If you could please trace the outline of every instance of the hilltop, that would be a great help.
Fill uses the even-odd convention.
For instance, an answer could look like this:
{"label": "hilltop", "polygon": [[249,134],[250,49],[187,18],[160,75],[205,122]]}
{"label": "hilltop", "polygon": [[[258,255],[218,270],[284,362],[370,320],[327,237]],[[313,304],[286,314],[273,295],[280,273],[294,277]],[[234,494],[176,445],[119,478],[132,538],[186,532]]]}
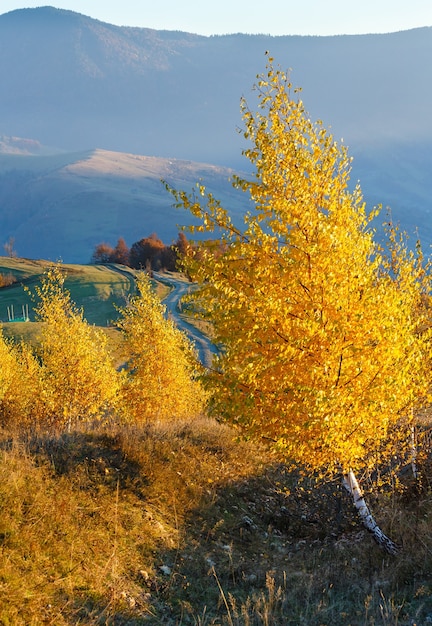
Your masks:
{"label": "hilltop", "polygon": [[154,232],[169,245],[176,239],[180,225],[192,222],[190,216],[173,208],[171,196],[164,190],[161,178],[178,188],[193,189],[197,181],[205,181],[206,186],[238,215],[246,209],[247,199],[240,194],[235,194],[230,182],[234,172],[229,168],[200,163],[98,150],[90,150],[77,153],[65,153],[43,156],[0,154],[0,230],[5,238],[14,237],[17,254],[36,259],[41,258],[70,263],[88,263],[96,245],[102,242],[113,244],[122,236],[129,245]]}

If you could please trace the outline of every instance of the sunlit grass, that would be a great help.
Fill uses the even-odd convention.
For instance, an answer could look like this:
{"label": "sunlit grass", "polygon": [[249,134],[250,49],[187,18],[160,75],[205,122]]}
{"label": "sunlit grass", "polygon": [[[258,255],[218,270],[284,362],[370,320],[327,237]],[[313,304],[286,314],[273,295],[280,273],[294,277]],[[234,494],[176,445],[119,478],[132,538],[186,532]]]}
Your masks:
{"label": "sunlit grass", "polygon": [[[253,468],[255,461],[235,458],[238,448],[229,431],[204,418],[191,423],[156,424],[145,429],[123,428],[105,428],[19,441],[4,433],[1,439],[0,466],[0,589],[1,593],[0,624],[38,624],[50,620],[58,625],[71,623],[90,624],[94,616],[143,617],[153,613],[152,604],[159,592],[163,575],[163,552],[179,549],[184,539],[185,518],[208,494],[209,486],[234,478]],[[219,454],[214,453],[213,446],[218,446]]]}
{"label": "sunlit grass", "polygon": [[[263,448],[236,441],[233,431],[205,417],[186,422],[156,423],[139,428],[130,426],[83,427],[76,431],[23,439],[4,431],[0,439],[0,623],[17,625],[40,624],[189,624],[241,626],[398,625],[426,624],[432,612],[432,590],[429,574],[432,563],[432,500],[426,483],[418,490],[407,484],[404,492],[384,493],[373,503],[381,521],[404,546],[398,558],[386,557],[360,527],[338,482],[312,488],[273,460]],[[420,471],[429,472],[426,460]]]}

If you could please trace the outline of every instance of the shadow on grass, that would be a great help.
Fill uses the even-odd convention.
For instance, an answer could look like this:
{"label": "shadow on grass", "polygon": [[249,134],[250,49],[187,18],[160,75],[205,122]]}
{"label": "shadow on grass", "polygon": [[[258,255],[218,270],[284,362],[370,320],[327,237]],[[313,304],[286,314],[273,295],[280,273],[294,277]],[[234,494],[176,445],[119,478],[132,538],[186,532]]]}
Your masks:
{"label": "shadow on grass", "polygon": [[145,499],[145,490],[149,483],[146,473],[146,468],[136,460],[127,457],[122,447],[122,442],[118,435],[94,432],[72,432],[53,437],[33,438],[29,443],[30,453],[36,458],[48,460],[55,474],[60,476],[65,475],[86,478],[80,482],[83,488],[102,484],[113,489],[129,490],[137,497]]}
{"label": "shadow on grass", "polygon": [[338,562],[345,552],[340,546],[369,540],[360,529],[349,501],[338,481],[330,481],[319,487],[300,479],[283,465],[269,465],[254,475],[218,487],[207,502],[190,513],[186,519],[182,543],[179,548],[165,553],[163,559],[169,569],[169,581],[162,595],[171,608],[173,617],[183,614],[182,624],[192,623],[205,613],[207,624],[251,624],[310,625],[323,622],[327,590],[339,587],[340,571]]}
{"label": "shadow on grass", "polygon": [[432,501],[429,488],[414,488],[412,480],[399,492],[370,494],[370,501],[380,521],[406,547],[396,559],[382,552],[359,522],[351,500],[338,480],[318,484],[299,479],[283,465],[273,465],[254,475],[217,488],[210,501],[190,513],[185,522],[181,547],[161,555],[170,576],[162,596],[171,610],[172,624],[198,624],[238,626],[299,626],[386,625],[411,626],[416,623],[429,623],[432,619],[432,587],[429,579],[432,566],[432,544],[428,517],[432,517]]}
{"label": "shadow on grass", "polygon": [[[56,514],[47,529],[59,544],[58,558],[42,553],[40,558],[65,559],[58,579],[41,581],[58,595],[51,611],[62,610],[58,624],[150,624],[170,626],[255,626],[328,626],[426,623],[432,616],[432,540],[430,530],[432,515],[432,495],[427,482],[416,490],[402,476],[398,489],[383,489],[368,500],[383,528],[404,545],[403,553],[395,559],[382,553],[359,524],[351,502],[338,479],[316,484],[275,463],[263,449],[234,441],[232,432],[208,420],[188,423],[150,425],[140,428],[67,433],[30,439],[23,446],[35,464],[48,469],[49,477],[34,475],[40,482],[33,499],[27,493],[19,510],[21,529],[26,529],[30,541],[49,513],[47,500],[40,500],[47,485],[64,512],[70,527],[55,526]],[[81,541],[85,555],[69,557],[69,544]],[[419,471],[426,476],[431,469],[428,455],[419,456]],[[13,440],[3,438],[3,448],[11,450]],[[102,584],[95,590],[93,583],[98,576]],[[76,570],[69,569],[69,560],[78,566]],[[28,560],[18,563],[26,571]],[[67,498],[76,497],[73,508]],[[3,549],[8,549],[10,541],[7,537]]]}

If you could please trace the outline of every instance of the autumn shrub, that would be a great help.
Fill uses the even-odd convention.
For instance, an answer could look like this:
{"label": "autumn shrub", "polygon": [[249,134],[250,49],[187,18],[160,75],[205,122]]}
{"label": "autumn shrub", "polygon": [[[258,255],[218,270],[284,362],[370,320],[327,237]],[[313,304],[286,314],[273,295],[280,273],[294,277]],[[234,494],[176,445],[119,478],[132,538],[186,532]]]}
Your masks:
{"label": "autumn shrub", "polygon": [[43,400],[42,371],[40,361],[30,346],[22,342],[10,346],[14,360],[13,374],[11,380],[11,384],[3,397],[1,415],[1,423],[12,431],[18,432],[20,431],[35,432],[46,425],[46,407]]}
{"label": "autumn shrub", "polygon": [[0,288],[9,286],[17,282],[17,281],[16,277],[12,274],[11,273],[7,274],[1,274],[0,272]]}
{"label": "autumn shrub", "polygon": [[120,384],[120,378],[107,347],[107,338],[101,329],[89,325],[83,317],[83,312],[71,301],[70,294],[64,287],[64,275],[58,265],[45,272],[40,286],[36,287],[36,294],[40,298],[36,310],[37,318],[43,323],[41,332],[39,354],[41,365],[41,381],[46,423],[60,425],[65,424],[69,427],[79,421],[105,418],[112,414],[117,401]]}
{"label": "autumn shrub", "polygon": [[0,369],[0,399],[2,400],[10,387],[14,370],[16,365],[16,359],[11,342],[7,340],[4,336],[2,327],[0,329],[0,357],[2,366]]}
{"label": "autumn shrub", "polygon": [[127,361],[125,367],[126,378],[123,385],[122,394],[123,411],[129,420],[140,423],[150,420],[167,419],[191,417],[200,413],[204,407],[204,394],[197,377],[199,373],[199,363],[191,343],[172,321],[164,317],[165,309],[153,291],[149,279],[144,273],[137,278],[138,295],[131,298],[128,305],[120,310],[121,316],[115,324],[123,333]]}
{"label": "autumn shrub", "polygon": [[0,360],[1,364],[0,371],[0,392],[1,414],[1,420],[3,424],[7,421],[7,411],[6,407],[9,403],[14,391],[14,385],[19,367],[16,351],[15,351],[11,342],[4,337],[3,330],[0,328]]}
{"label": "autumn shrub", "polygon": [[1,328],[0,331],[0,425],[15,430],[19,430],[33,428],[39,419],[43,419],[44,409],[41,399],[40,372],[40,364],[30,347],[23,343],[16,344],[10,339],[5,337]]}

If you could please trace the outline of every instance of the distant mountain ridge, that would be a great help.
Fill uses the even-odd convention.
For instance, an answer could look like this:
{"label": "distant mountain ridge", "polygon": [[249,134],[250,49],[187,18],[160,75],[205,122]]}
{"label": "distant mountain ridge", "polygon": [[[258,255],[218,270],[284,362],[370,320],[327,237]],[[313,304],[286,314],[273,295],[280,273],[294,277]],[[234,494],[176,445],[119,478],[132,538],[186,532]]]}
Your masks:
{"label": "distant mountain ridge", "polygon": [[0,136],[0,154],[10,154],[31,155],[38,156],[50,154],[56,154],[62,151],[42,145],[39,141],[32,139],[8,136],[2,135],[4,136]]}
{"label": "distant mountain ridge", "polygon": [[343,137],[348,145],[385,139],[399,141],[432,138],[432,118],[429,114],[432,92],[430,61],[432,57],[432,27],[384,35],[317,37],[234,35],[206,37],[181,32],[112,26],[71,11],[42,7],[35,9],[20,9],[0,16],[0,130],[2,134],[34,138],[45,144],[71,151],[97,147],[110,150],[188,159],[238,166],[242,140],[235,131],[240,126],[239,101],[243,94],[253,102],[252,88],[256,75],[265,69],[264,53],[267,49],[283,68],[291,67],[293,85],[303,87],[303,99],[312,117],[322,119],[325,125],[333,128],[336,138]]}
{"label": "distant mountain ridge", "polygon": [[[202,170],[198,163],[211,163],[222,168],[246,169],[249,163],[240,155],[245,147],[238,102],[243,95],[254,108],[256,93],[251,89],[257,74],[265,70],[265,50],[269,50],[278,65],[292,68],[292,85],[302,87],[302,98],[312,119],[322,119],[337,140],[343,138],[354,158],[352,181],[359,179],[368,204],[392,205],[394,216],[412,233],[417,225],[427,248],[432,242],[431,208],[432,128],[431,106],[432,102],[432,27],[381,35],[321,37],[276,37],[244,34],[206,37],[182,32],[113,26],[71,11],[42,7],[13,11],[0,16],[0,136],[11,138],[26,138],[39,144],[18,146],[21,140],[0,143],[0,226],[4,240],[13,235],[20,253],[26,255],[49,240],[49,210],[63,215],[63,226],[56,224],[59,248],[45,247],[39,255],[76,258],[74,251],[59,247],[71,245],[85,253],[94,239],[90,237],[84,247],[86,220],[95,213],[100,217],[99,240],[124,235],[137,225],[137,238],[148,233],[144,222],[153,223],[156,232],[172,237],[164,220],[171,219],[170,200],[159,183],[152,181],[153,197],[160,194],[155,212],[146,190],[142,197],[125,192],[124,184],[114,177],[111,186],[105,176],[102,189],[99,174],[91,178],[97,189],[82,191],[83,178],[63,173],[35,176],[25,157],[48,159],[50,152],[69,154],[95,154],[95,148],[110,153],[146,155],[180,163],[193,162],[191,170]],[[25,233],[30,214],[37,220],[38,244],[24,250],[31,240]],[[238,205],[219,178],[216,187],[238,212]],[[17,160],[15,174],[8,155],[2,162],[1,153],[12,151],[25,160]],[[116,212],[114,206],[126,207],[130,201],[135,210]],[[37,145],[54,147],[37,152]],[[137,223],[140,206],[143,225]],[[105,203],[105,215],[98,207]],[[80,185],[79,193],[70,182]]]}

